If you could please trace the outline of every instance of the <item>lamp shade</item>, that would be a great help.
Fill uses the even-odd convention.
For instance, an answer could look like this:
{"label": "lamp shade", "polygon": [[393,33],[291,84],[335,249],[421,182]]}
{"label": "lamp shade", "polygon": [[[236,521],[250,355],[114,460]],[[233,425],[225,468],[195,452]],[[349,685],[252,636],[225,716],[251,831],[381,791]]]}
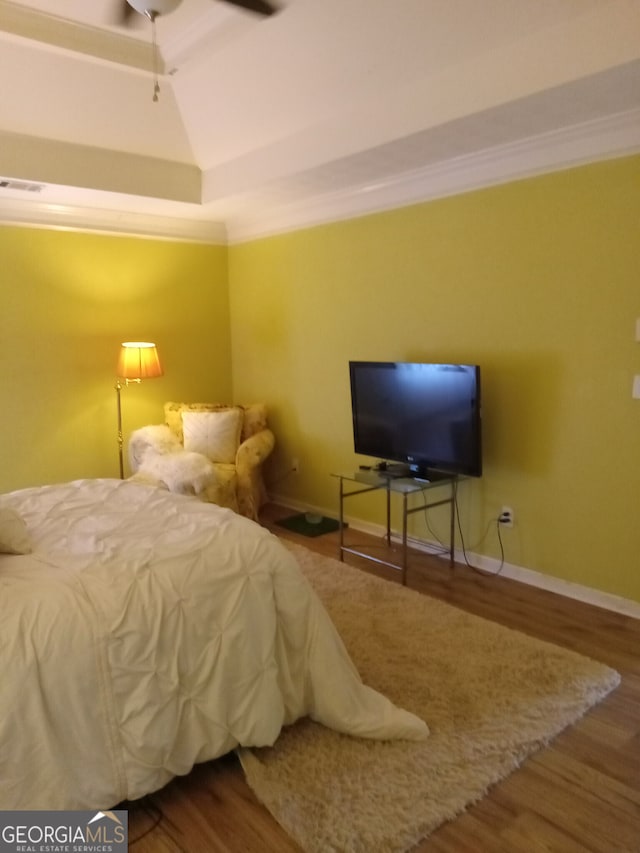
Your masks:
{"label": "lamp shade", "polygon": [[163,371],[155,344],[150,342],[126,342],[121,345],[117,369],[117,376],[124,379],[137,380],[159,377],[163,375]]}

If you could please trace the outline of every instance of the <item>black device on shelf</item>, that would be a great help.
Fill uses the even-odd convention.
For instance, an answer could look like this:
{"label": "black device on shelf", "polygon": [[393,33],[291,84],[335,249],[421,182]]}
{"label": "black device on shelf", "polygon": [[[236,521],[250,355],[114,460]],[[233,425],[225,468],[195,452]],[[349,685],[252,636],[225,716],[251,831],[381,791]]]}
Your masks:
{"label": "black device on shelf", "polygon": [[[402,466],[386,466],[387,470],[401,471],[404,464],[408,476],[434,480],[439,474],[481,476],[482,468],[480,367],[475,365],[389,362],[349,361],[355,451],[359,454],[396,462]],[[379,469],[385,471],[384,463]]]}

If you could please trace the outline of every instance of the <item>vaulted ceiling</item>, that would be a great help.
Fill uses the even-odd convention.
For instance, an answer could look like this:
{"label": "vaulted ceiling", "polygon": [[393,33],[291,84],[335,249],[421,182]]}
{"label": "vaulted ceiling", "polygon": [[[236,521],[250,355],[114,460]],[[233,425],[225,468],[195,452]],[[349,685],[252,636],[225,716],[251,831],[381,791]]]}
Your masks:
{"label": "vaulted ceiling", "polygon": [[127,30],[114,22],[115,0],[0,0],[0,64],[3,80],[0,141],[0,221],[94,222],[95,227],[213,239],[228,232],[232,238],[430,197],[537,172],[640,150],[640,2],[631,0],[277,0],[279,13],[265,19],[217,0],[184,0],[176,11],[157,20],[159,99],[153,102],[152,27],[143,15]]}

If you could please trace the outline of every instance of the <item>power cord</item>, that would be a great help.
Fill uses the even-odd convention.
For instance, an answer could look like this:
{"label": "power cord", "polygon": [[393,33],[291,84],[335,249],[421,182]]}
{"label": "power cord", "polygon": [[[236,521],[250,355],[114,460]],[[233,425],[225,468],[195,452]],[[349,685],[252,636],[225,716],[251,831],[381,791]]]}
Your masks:
{"label": "power cord", "polygon": [[[489,521],[481,538],[472,546],[475,551],[486,539],[493,524],[495,524],[501,555],[500,565],[496,571],[490,572],[472,564],[468,558],[461,525],[456,491],[455,500],[455,509],[458,529],[462,546],[462,551],[465,563],[470,568],[479,574],[490,577],[499,575],[503,571],[505,561],[504,548],[500,528],[503,523],[510,520],[509,515],[502,514],[498,517]],[[448,555],[450,551],[449,546],[445,544],[431,525],[428,512],[429,507],[425,506],[423,512],[425,524],[435,543],[426,544],[425,550],[432,555]],[[380,537],[381,543],[386,540],[386,533]]]}
{"label": "power cord", "polygon": [[503,514],[488,523],[487,528],[484,535],[478,544],[482,544],[485,539],[492,524],[495,522],[501,557],[498,569],[492,572],[480,568],[472,564],[469,560],[467,556],[463,532],[461,527],[457,495],[456,491],[455,498],[455,509],[457,524],[461,542],[463,555],[466,565],[474,571],[479,574],[486,577],[493,577],[498,575],[503,571],[505,561],[504,548],[500,527],[504,520]]}
{"label": "power cord", "polygon": [[448,553],[449,550],[445,544],[431,526],[429,518],[428,511],[429,507],[425,506],[423,511],[425,524],[429,532],[433,538],[439,545],[443,553]]}
{"label": "power cord", "polygon": [[[493,577],[498,575],[503,571],[505,561],[504,548],[501,533],[501,524],[511,520],[509,516],[503,513],[495,519],[489,520],[482,536],[473,547],[474,550],[484,543],[493,524],[495,524],[500,550],[501,557],[500,564],[497,570],[491,572],[474,565],[469,561],[463,533],[460,522],[460,517],[457,494],[456,490],[455,497],[455,511],[462,549],[463,557],[466,565],[474,571],[483,576]],[[426,526],[430,534],[442,548],[442,553],[449,554],[449,548],[432,528],[429,520],[428,511],[429,507],[425,505],[424,512],[424,517]]]}
{"label": "power cord", "polygon": [[153,822],[151,826],[135,838],[129,840],[129,847],[132,847],[155,830],[164,818],[164,813],[152,800],[150,796],[146,796],[136,802],[136,808],[143,808],[153,814]]}

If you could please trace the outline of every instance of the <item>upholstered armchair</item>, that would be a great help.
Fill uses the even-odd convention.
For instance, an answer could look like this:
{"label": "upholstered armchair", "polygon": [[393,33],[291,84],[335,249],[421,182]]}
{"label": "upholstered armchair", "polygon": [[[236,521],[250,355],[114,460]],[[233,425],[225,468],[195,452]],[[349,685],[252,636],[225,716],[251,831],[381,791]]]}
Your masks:
{"label": "upholstered armchair", "polygon": [[275,439],[267,424],[267,413],[265,404],[243,406],[218,403],[185,403],[167,402],[164,407],[165,424],[142,428],[132,433],[129,443],[129,460],[134,480],[162,485],[172,491],[197,495],[200,499],[230,508],[257,521],[259,509],[267,498],[261,466],[274,447]]}

